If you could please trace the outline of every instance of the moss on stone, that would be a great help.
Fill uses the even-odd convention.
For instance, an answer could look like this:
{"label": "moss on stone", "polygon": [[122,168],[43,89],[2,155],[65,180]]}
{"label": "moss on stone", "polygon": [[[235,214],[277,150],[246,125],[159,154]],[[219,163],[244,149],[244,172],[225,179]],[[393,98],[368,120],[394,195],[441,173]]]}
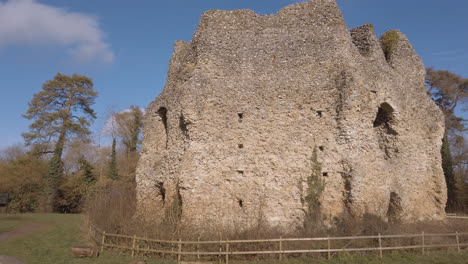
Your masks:
{"label": "moss on stone", "polygon": [[368,23],[363,26],[365,26],[372,32],[374,32],[374,28],[373,24]]}
{"label": "moss on stone", "polygon": [[390,30],[381,36],[381,43],[383,51],[387,60],[389,60],[391,54],[394,50],[398,44],[399,40],[399,35],[397,30]]}

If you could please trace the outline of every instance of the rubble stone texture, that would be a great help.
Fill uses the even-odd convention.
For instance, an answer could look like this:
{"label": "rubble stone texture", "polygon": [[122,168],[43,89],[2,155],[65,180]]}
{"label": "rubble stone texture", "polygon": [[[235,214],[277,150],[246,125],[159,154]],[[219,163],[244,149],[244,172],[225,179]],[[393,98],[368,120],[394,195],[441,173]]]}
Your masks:
{"label": "rubble stone texture", "polygon": [[[406,37],[398,31],[389,31],[378,40],[371,24],[348,30],[335,0],[314,0],[287,6],[274,15],[257,15],[252,10],[209,11],[204,14],[191,42],[176,42],[169,68],[167,83],[163,91],[147,108],[142,153],[137,170],[137,195],[140,212],[158,219],[175,215],[188,224],[205,226],[215,224],[227,228],[248,228],[261,221],[282,228],[302,227],[306,213],[307,179],[311,174],[313,151],[316,147],[326,187],[320,197],[321,214],[326,222],[347,213],[358,216],[368,213],[405,221],[445,218],[446,187],[442,169],[440,152],[444,128],[442,113],[426,94],[424,81],[425,68]],[[181,210],[168,214],[177,204]]]}

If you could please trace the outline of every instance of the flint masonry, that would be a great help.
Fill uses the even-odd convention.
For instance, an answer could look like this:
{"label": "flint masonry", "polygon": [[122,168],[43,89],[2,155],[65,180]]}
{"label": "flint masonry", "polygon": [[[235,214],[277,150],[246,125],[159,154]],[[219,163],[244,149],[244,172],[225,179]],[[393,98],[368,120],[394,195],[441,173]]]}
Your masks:
{"label": "flint masonry", "polygon": [[315,148],[321,167],[321,178],[326,185],[320,196],[320,212],[325,221],[348,214],[359,216],[367,213],[409,221],[427,219],[441,219],[445,216],[446,188],[442,169],[440,152],[444,128],[442,113],[426,94],[424,80],[425,68],[406,37],[398,31],[391,31],[378,38],[370,24],[348,30],[335,0],[314,0],[287,6],[274,15],[258,15],[249,10],[220,11],[212,10],[205,13],[190,43],[176,42],[164,91],[148,106],[141,157],[137,170],[137,194],[139,211],[158,220],[166,216],[169,209],[178,206],[177,215],[181,221],[197,225],[219,225],[229,228],[240,226],[244,228],[255,223],[259,217],[274,227],[292,228],[302,226],[307,210],[304,200],[308,192],[307,178],[312,170],[311,158]]}

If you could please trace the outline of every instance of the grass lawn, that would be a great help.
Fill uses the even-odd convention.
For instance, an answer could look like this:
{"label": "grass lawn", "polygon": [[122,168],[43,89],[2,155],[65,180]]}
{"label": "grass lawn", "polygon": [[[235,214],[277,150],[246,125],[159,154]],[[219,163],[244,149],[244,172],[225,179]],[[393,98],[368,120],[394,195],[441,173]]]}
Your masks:
{"label": "grass lawn", "polygon": [[[71,247],[74,245],[82,245],[87,243],[83,239],[81,228],[82,220],[80,215],[50,214],[27,214],[5,215],[0,214],[0,234],[35,223],[42,224],[40,228],[7,240],[0,241],[0,255],[5,255],[14,256],[28,264],[41,264],[45,263],[62,264],[77,264],[81,263],[91,264],[95,263],[104,264],[127,264],[131,262],[132,258],[128,256],[110,252],[104,252],[99,258],[85,259],[79,259],[71,257]],[[241,263],[264,264],[272,263],[293,264],[304,264],[308,263],[327,264],[359,264],[363,263],[374,264],[401,264],[405,263],[444,264],[468,264],[468,250],[461,253],[447,253],[443,251],[430,252],[426,255],[395,253],[393,254],[387,253],[382,260],[376,256],[368,257],[351,256],[339,258],[335,258],[330,261],[309,258],[305,259],[291,259],[280,262],[275,260],[242,262],[230,261],[230,263]],[[171,261],[151,260],[147,260],[147,264],[152,264],[175,263]]]}
{"label": "grass lawn", "polygon": [[11,215],[7,217],[5,217],[0,214],[0,233],[8,232],[13,230],[25,224],[25,220],[23,217],[19,217],[14,215]]}
{"label": "grass lawn", "polygon": [[[81,225],[82,220],[80,215],[50,214],[18,214],[14,215],[0,215],[0,233],[11,231],[19,227],[34,223],[38,223],[47,224],[44,227],[8,240],[0,241],[0,255],[14,256],[27,264],[42,264],[46,263],[61,264],[97,263],[102,264],[127,264],[131,262],[132,258],[128,256],[105,252],[98,258],[92,258],[83,259],[73,258],[71,254],[71,246],[78,245],[86,244],[82,237]],[[148,260],[147,263],[160,264],[173,262],[153,261]]]}
{"label": "grass lawn", "polygon": [[[325,260],[309,259],[292,259],[281,262],[274,262],[280,264],[416,264],[468,264],[468,252],[466,251],[460,254],[456,253],[434,252],[430,252],[425,256],[413,254],[395,253],[386,254],[381,260],[378,256],[369,257],[351,256],[349,257],[335,258],[329,261]],[[245,262],[243,263],[256,264],[263,264],[272,263],[272,261],[259,261],[257,262]]]}

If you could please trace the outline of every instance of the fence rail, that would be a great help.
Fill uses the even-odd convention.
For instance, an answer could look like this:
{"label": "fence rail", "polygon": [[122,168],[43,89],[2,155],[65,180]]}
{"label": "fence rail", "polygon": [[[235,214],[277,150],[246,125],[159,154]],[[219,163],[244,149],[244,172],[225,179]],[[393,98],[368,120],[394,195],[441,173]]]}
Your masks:
{"label": "fence rail", "polygon": [[[107,233],[96,228],[92,227],[95,240],[100,246],[101,252],[105,249],[115,249],[130,252],[132,256],[143,253],[150,254],[157,254],[163,258],[171,257],[179,261],[183,258],[194,258],[198,260],[203,257],[218,257],[227,263],[235,256],[261,256],[274,255],[276,259],[281,260],[287,255],[302,254],[323,254],[329,259],[335,254],[346,252],[379,252],[379,257],[383,258],[383,252],[399,250],[416,250],[422,254],[431,249],[438,248],[454,249],[458,252],[468,249],[468,232],[442,233],[438,234],[428,233],[392,235],[362,236],[338,237],[294,238],[287,238],[248,240],[184,241],[180,240],[174,241]],[[250,250],[256,245],[260,245],[261,250]],[[350,245],[357,241],[357,245]]]}
{"label": "fence rail", "polygon": [[446,216],[447,218],[452,219],[467,219],[468,221],[468,215],[466,214],[461,214],[451,213],[447,213]]}

